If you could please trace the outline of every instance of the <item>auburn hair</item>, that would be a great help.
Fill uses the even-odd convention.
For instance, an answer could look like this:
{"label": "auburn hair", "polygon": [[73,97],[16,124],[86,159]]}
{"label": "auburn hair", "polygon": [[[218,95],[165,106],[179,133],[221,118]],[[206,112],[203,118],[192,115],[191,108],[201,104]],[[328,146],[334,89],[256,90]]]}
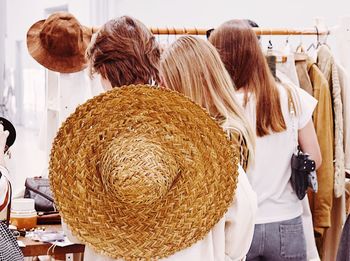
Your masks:
{"label": "auburn hair", "polygon": [[97,73],[109,81],[113,87],[132,84],[141,84],[159,82],[159,68],[160,50],[157,42],[155,38],[145,25],[138,20],[128,16],[123,16],[119,18],[111,20],[104,24],[94,36],[86,52],[86,56],[90,65],[90,75]]}
{"label": "auburn hair", "polygon": [[221,25],[210,34],[209,40],[217,49],[228,72],[236,86],[236,89],[243,89],[244,93],[244,107],[248,103],[248,92],[255,94],[256,104],[256,134],[260,137],[268,135],[272,132],[281,132],[286,130],[286,124],[282,112],[279,93],[274,77],[271,73],[258,41],[256,35],[248,23],[242,20],[231,20]]}
{"label": "auburn hair", "polygon": [[160,65],[160,72],[162,80],[166,87],[184,94],[192,100],[206,109],[210,115],[218,120],[222,123],[222,127],[229,133],[233,131],[238,134],[237,136],[243,139],[247,147],[249,156],[247,160],[248,165],[253,164],[255,145],[255,135],[247,119],[245,118],[243,109],[235,97],[233,84],[217,51],[209,42],[202,39],[191,36],[185,36],[179,38],[173,43],[162,53]]}

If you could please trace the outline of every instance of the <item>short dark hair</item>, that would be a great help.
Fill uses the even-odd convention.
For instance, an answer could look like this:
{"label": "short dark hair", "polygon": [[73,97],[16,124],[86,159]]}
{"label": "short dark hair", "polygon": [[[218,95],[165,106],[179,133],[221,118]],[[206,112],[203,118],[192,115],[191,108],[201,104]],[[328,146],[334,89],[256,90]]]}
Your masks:
{"label": "short dark hair", "polygon": [[86,55],[90,65],[90,74],[98,73],[104,78],[110,81],[112,87],[119,87],[124,85],[137,84],[148,84],[152,81],[159,83],[159,74],[160,48],[154,36],[146,26],[138,20],[128,16],[124,16],[109,21],[103,25],[93,38],[87,50]]}

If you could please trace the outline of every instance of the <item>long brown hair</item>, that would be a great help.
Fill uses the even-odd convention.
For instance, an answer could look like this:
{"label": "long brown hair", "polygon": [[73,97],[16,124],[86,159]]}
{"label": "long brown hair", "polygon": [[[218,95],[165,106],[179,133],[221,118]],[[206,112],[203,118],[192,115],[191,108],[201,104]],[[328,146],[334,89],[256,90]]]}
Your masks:
{"label": "long brown hair", "polygon": [[138,20],[128,16],[124,16],[109,21],[101,27],[99,31],[95,34],[87,50],[86,55],[90,63],[90,74],[98,73],[110,82],[113,87],[138,83],[142,84],[155,82],[159,82],[159,75],[158,71],[160,55],[160,50],[155,38],[145,25]]}
{"label": "long brown hair", "polygon": [[248,100],[248,92],[252,92],[255,96],[256,100],[256,134],[260,137],[271,134],[269,132],[281,132],[286,130],[286,124],[284,120],[281,108],[279,92],[275,80],[270,71],[263,53],[262,52],[255,33],[245,21],[239,20],[231,20],[226,22],[212,32],[208,40],[216,47],[227,70],[236,86],[236,90],[243,88],[245,94],[244,107]]}
{"label": "long brown hair", "polygon": [[253,161],[254,157],[255,137],[254,133],[247,119],[245,118],[243,110],[236,99],[233,91],[234,89],[232,81],[225,68],[216,49],[208,42],[202,39],[191,36],[185,36],[179,38],[173,43],[162,53],[160,65],[160,73],[166,87],[182,93],[206,109],[212,117],[223,120],[222,126],[228,133],[233,131],[244,140],[249,152],[248,162],[249,166]]}

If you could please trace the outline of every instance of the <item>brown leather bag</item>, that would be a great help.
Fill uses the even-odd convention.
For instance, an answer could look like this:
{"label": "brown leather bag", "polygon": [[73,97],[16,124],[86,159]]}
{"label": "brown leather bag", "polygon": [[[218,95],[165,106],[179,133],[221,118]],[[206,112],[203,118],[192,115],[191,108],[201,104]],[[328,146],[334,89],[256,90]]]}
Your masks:
{"label": "brown leather bag", "polygon": [[48,213],[43,213],[37,217],[37,224],[41,225],[46,224],[61,224],[61,217],[59,213],[60,212],[55,212],[51,213],[47,212]]}

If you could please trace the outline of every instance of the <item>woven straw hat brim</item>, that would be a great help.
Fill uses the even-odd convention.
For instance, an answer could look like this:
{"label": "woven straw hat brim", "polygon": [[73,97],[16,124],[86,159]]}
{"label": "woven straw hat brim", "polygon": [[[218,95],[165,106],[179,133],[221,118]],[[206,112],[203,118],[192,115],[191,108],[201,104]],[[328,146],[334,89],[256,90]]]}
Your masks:
{"label": "woven straw hat brim", "polygon": [[[54,55],[48,50],[43,47],[40,40],[40,33],[45,22],[45,20],[40,20],[31,26],[27,33],[27,47],[30,54],[36,61],[48,69],[58,72],[63,73],[72,73],[80,71],[87,67],[87,62],[85,58],[85,52],[72,56],[67,57],[63,56]],[[92,29],[87,28],[89,27],[82,26],[83,34],[83,46],[85,51],[89,44],[92,36]]]}
{"label": "woven straw hat brim", "polygon": [[[63,123],[54,141],[50,157],[49,177],[55,200],[64,220],[79,239],[100,254],[126,260],[161,258],[166,257],[190,246],[204,237],[223,216],[232,202],[237,183],[238,172],[237,167],[238,163],[234,150],[220,126],[199,106],[179,93],[143,85],[132,86],[117,88],[91,99],[82,105]],[[135,141],[140,137],[145,137],[154,144],[161,145],[165,152],[164,161],[169,162],[166,155],[170,155],[177,166],[179,173],[167,194],[159,201],[144,208],[133,207],[122,202],[113,195],[108,193],[103,183],[99,170],[101,156],[111,141],[121,135],[135,137]],[[147,156],[147,147],[142,153]]]}

